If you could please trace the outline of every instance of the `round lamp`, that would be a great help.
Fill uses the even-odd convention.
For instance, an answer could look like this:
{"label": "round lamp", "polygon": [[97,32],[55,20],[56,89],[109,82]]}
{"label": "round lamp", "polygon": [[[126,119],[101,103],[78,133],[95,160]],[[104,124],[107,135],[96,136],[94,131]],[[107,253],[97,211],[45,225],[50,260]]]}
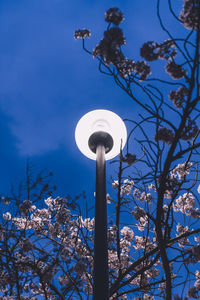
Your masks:
{"label": "round lamp", "polygon": [[79,121],[76,127],[75,133],[75,137],[76,143],[80,151],[87,157],[91,159],[96,160],[96,155],[94,150],[91,145],[92,142],[95,141],[97,136],[102,140],[106,141],[106,145],[109,145],[106,149],[105,158],[107,160],[112,159],[120,153],[120,149],[124,147],[126,142],[127,137],[127,133],[125,125],[121,118],[116,114],[110,111],[106,110],[98,109],[99,110],[94,110],[84,115]]}

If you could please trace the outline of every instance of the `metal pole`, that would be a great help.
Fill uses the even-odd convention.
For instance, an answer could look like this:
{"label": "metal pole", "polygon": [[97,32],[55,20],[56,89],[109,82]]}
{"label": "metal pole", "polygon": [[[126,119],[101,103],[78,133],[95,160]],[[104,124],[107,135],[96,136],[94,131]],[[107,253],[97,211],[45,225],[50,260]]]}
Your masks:
{"label": "metal pole", "polygon": [[95,227],[94,250],[94,277],[93,296],[93,300],[109,300],[109,288],[108,265],[108,256],[107,233],[107,211],[106,194],[105,157],[105,146],[101,145],[97,145],[96,152],[96,182],[95,217]]}

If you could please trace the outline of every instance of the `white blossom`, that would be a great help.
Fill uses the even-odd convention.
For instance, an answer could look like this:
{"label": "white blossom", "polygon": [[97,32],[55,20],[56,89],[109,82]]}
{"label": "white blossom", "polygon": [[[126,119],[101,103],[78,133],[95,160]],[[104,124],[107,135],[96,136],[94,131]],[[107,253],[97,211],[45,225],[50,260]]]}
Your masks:
{"label": "white blossom", "polygon": [[5,212],[7,213],[3,214],[3,219],[7,221],[11,220],[11,216],[10,212]]}
{"label": "white blossom", "polygon": [[148,222],[148,218],[146,215],[145,217],[141,217],[139,220],[139,223],[137,224],[136,225],[139,231],[144,231],[145,227],[146,229],[146,225]]}
{"label": "white blossom", "polygon": [[188,297],[199,299],[198,294],[197,295],[198,291],[194,285],[192,288],[191,286],[188,290]]}
{"label": "white blossom", "polygon": [[195,207],[195,201],[194,197],[191,193],[187,192],[189,193],[184,193],[183,195],[178,197],[176,200],[175,204],[173,204],[174,211],[177,212],[179,211],[188,216],[190,216]]}
{"label": "white blossom", "polygon": [[110,204],[112,199],[108,193],[107,192],[106,197],[107,204]]}
{"label": "white blossom", "polygon": [[117,227],[115,226],[110,226],[112,227],[108,228],[107,235],[108,243],[112,243],[116,241]]}
{"label": "white blossom", "polygon": [[140,200],[141,202],[146,201],[148,203],[150,203],[152,199],[152,195],[150,193],[142,192],[140,196]]}
{"label": "white blossom", "polygon": [[197,189],[197,190],[200,195],[200,184]]}
{"label": "white blossom", "polygon": [[187,162],[180,164],[178,164],[170,173],[170,174],[176,177],[178,176],[179,180],[183,180],[187,174],[188,175],[190,172],[190,168],[194,165],[190,162],[185,163]]}
{"label": "white blossom", "polygon": [[121,229],[121,233],[127,241],[132,241],[134,236],[133,229],[132,231],[129,227],[125,226]]}
{"label": "white blossom", "polygon": [[48,197],[48,198],[44,200],[45,204],[51,209],[53,208],[54,199],[52,197]]}
{"label": "white blossom", "polygon": [[200,243],[200,236],[196,237],[195,235],[194,240],[199,243]]}
{"label": "white blossom", "polygon": [[[126,179],[123,182],[122,186],[121,184],[121,188],[120,192],[121,196],[124,194],[128,195],[130,194],[134,184],[134,182],[130,180]],[[116,179],[112,184],[112,186],[115,190],[116,189],[119,187],[119,183]]]}
{"label": "white blossom", "polygon": [[135,241],[134,248],[137,249],[150,249],[154,247],[152,243],[151,244],[150,239],[149,237],[141,236],[135,236]]}
{"label": "white blossom", "polygon": [[134,182],[127,179],[125,181],[124,179],[123,185],[121,187],[121,195],[125,194],[128,195],[130,194],[134,184]]}
{"label": "white blossom", "polygon": [[115,189],[117,189],[119,184],[120,183],[116,180],[112,183],[112,187]]}
{"label": "white blossom", "polygon": [[25,218],[15,217],[11,219],[13,220],[12,221],[18,228],[19,229],[30,229],[32,228],[31,223],[28,219]]}
{"label": "white blossom", "polygon": [[194,285],[199,292],[200,290],[200,279],[199,279],[195,281]]}
{"label": "white blossom", "polygon": [[78,218],[80,226],[85,228],[90,231],[93,231],[94,229],[95,223],[95,219],[93,218],[94,219],[86,218],[84,219],[81,217]]}
{"label": "white blossom", "polygon": [[142,194],[138,189],[134,189],[133,194],[134,197],[138,200],[142,202],[144,202],[144,201],[148,203],[150,203],[152,199],[152,197],[151,193],[142,192]]}
{"label": "white blossom", "polygon": [[[184,227],[184,226],[178,223],[176,227],[176,229],[179,235],[181,235],[189,231],[189,230],[188,226]],[[185,243],[189,243],[189,242],[188,238],[184,237],[185,238],[181,238],[178,242],[179,242],[179,247],[183,248],[185,247]]]}
{"label": "white blossom", "polygon": [[200,279],[200,271],[198,270],[197,269],[195,273],[196,279]]}
{"label": "white blossom", "polygon": [[156,186],[154,184],[150,184],[148,187],[149,190],[152,190],[156,192]]}
{"label": "white blossom", "polygon": [[82,30],[80,29],[78,30],[76,30],[74,34],[74,38],[77,39],[85,39],[87,37],[89,38],[91,36],[91,32],[87,29],[82,29]]}

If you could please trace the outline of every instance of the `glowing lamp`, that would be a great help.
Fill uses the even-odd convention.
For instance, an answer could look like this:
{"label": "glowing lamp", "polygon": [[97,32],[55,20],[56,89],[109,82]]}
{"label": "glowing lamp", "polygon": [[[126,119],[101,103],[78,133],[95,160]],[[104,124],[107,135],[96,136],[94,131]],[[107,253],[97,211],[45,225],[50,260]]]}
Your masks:
{"label": "glowing lamp", "polygon": [[105,147],[105,160],[112,159],[120,153],[120,149],[124,149],[123,148],[126,142],[127,137],[127,133],[125,125],[121,118],[116,114],[108,110],[98,109],[87,113],[80,119],[77,125],[75,132],[75,137],[76,143],[80,151],[87,157],[91,159],[96,160],[96,148],[97,144],[102,143]]}
{"label": "glowing lamp", "polygon": [[95,211],[95,224],[94,247],[93,295],[93,300],[109,300],[109,288],[108,265],[108,253],[107,230],[107,217],[106,182],[105,161],[113,158],[118,155],[126,143],[127,133],[125,125],[121,118],[113,112],[106,110],[94,110],[84,115],[78,123],[75,132],[75,139],[78,147],[85,156],[96,161],[96,176]]}

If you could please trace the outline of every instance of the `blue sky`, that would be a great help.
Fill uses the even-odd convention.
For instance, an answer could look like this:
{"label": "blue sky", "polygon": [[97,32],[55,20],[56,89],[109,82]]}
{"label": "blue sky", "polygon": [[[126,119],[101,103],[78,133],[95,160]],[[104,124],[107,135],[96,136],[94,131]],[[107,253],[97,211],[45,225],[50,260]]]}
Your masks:
{"label": "blue sky", "polygon": [[[85,27],[92,31],[91,39],[86,42],[91,50],[99,41],[106,27],[104,19],[104,12],[111,7],[118,7],[125,13],[125,20],[122,26],[127,40],[126,53],[131,59],[139,60],[139,48],[145,41],[152,40],[161,41],[167,37],[159,27],[154,0],[142,0],[138,1],[122,0],[97,0],[75,0],[0,0],[0,108],[0,137],[1,141],[0,154],[1,165],[0,182],[0,193],[8,192],[11,183],[15,183],[24,176],[27,158],[29,158],[39,171],[44,168],[53,171],[59,193],[75,195],[84,190],[94,192],[94,162],[84,157],[77,149],[74,138],[74,132],[76,124],[81,117],[90,110],[101,108],[112,110],[122,117],[131,119],[135,118],[138,112],[134,103],[116,87],[112,80],[99,73],[97,62],[81,50],[81,42],[73,39],[74,30]],[[174,20],[165,13],[164,18],[170,28],[174,27]],[[179,7],[183,1],[177,1]]]}

